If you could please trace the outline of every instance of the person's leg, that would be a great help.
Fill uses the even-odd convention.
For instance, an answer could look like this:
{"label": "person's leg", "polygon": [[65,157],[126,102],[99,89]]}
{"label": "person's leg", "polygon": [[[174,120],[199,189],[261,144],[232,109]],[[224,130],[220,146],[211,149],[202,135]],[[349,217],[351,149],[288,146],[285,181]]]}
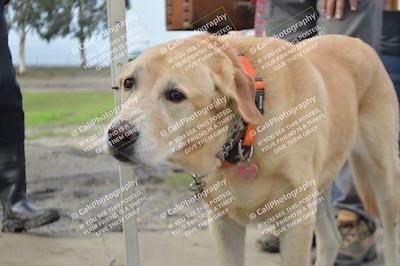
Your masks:
{"label": "person's leg", "polygon": [[[310,38],[318,32],[312,32],[312,30],[317,24],[318,14],[316,8],[316,0],[270,0],[265,6],[266,32],[266,36],[272,36],[280,34],[277,38],[281,38],[290,41],[298,41],[305,38]],[[305,21],[307,23],[298,24],[295,31],[292,31],[290,27],[301,21]],[[298,36],[307,36],[296,40]],[[305,35],[306,32],[310,32],[310,35]]]}
{"label": "person's leg", "polygon": [[18,85],[8,45],[8,40],[6,24],[4,16],[4,0],[0,0],[0,56],[1,60],[0,65],[0,200],[3,206],[2,231],[9,231],[16,232],[25,230],[52,222],[59,219],[59,215],[56,210],[48,209],[38,209],[27,199],[26,192],[25,160],[24,143],[24,113],[22,107],[22,99],[19,85]]}
{"label": "person's leg", "polygon": [[373,236],[376,229],[376,225],[373,219],[364,209],[361,201],[355,189],[352,179],[351,169],[349,163],[347,162],[335,180],[335,184],[340,194],[338,198],[333,202],[335,207],[337,210],[337,219],[342,239],[341,246],[336,261],[336,266],[359,265],[363,261],[369,261],[376,258],[377,254]]}
{"label": "person's leg", "polygon": [[[383,27],[381,49],[381,58],[389,75],[393,81],[399,102],[400,102],[400,29],[398,26],[400,23],[400,12],[396,11],[384,11],[383,22]],[[400,147],[400,140],[399,145]]]}
{"label": "person's leg", "polygon": [[360,38],[378,51],[380,46],[382,33],[382,22],[383,6],[382,1],[370,0],[364,0],[362,1],[358,1],[357,10],[355,11],[351,11],[349,5],[349,1],[345,1],[344,15],[342,19],[339,20],[334,18],[327,20],[323,10],[321,10],[318,4],[318,12],[321,14],[318,20],[318,24],[326,34],[337,34]]}
{"label": "person's leg", "polygon": [[[318,17],[316,5],[316,0],[272,0],[267,2],[265,9],[265,18],[267,22],[266,27],[266,36],[272,36],[276,35],[277,38],[282,38],[294,42],[300,41],[305,38],[299,38],[299,36],[307,36],[306,38],[313,37],[317,32],[312,33],[317,24],[317,19]],[[256,243],[256,248],[265,251],[272,253],[280,252],[280,242],[279,238],[272,234],[266,234],[258,239]],[[289,32],[286,30],[298,22],[303,20],[308,21],[294,31]],[[313,246],[315,246],[315,238],[313,238]],[[305,34],[311,31],[310,35]]]}
{"label": "person's leg", "polygon": [[[351,171],[348,163],[346,163],[341,172],[335,181],[335,185],[340,192],[340,197],[333,203],[338,210],[338,215],[339,229],[342,234],[343,239],[339,253],[335,265],[358,265],[363,261],[372,259],[376,257],[375,245],[373,239],[373,234],[376,228],[375,222],[371,216],[364,211],[361,201],[356,191],[352,180]],[[322,28],[323,33],[328,34],[340,34],[359,38],[379,51],[382,28],[382,15],[383,9],[381,1],[366,0],[364,1],[358,1],[357,11],[351,11],[348,0],[345,2],[345,6],[343,19],[339,20],[333,18],[328,20],[325,15],[324,11],[319,8],[320,17],[317,24]]]}
{"label": "person's leg", "polygon": [[383,22],[383,27],[381,49],[381,57],[384,64],[394,84],[397,94],[399,100],[400,98],[400,27],[397,26],[400,24],[400,12],[396,11],[384,11]]}
{"label": "person's leg", "polygon": [[[376,1],[370,0],[362,1],[358,6],[358,10],[354,12],[350,10],[347,2],[344,17],[341,21],[335,19],[327,20],[323,11],[316,7],[316,1],[308,0],[283,0],[285,1],[272,0],[266,9],[267,29],[267,35],[270,36],[278,33],[294,23],[309,12],[301,12],[308,9],[320,14],[317,25],[322,28],[322,34],[336,34],[347,35],[360,38],[374,47],[378,48],[381,34],[382,16],[382,6]],[[363,224],[359,227],[373,233],[375,229],[375,224],[371,217],[363,211],[362,205],[353,185],[350,172],[349,167],[345,166],[339,178],[348,182],[343,182],[339,181],[335,188],[342,192],[333,191],[333,195],[341,194],[342,208],[350,210],[357,214],[355,218],[363,217],[362,221],[366,223],[367,227]],[[258,240],[257,246],[267,251],[275,252],[279,252],[279,239],[272,236],[268,236]],[[297,31],[295,35],[291,34],[285,36],[285,39],[292,40],[303,33],[315,26],[312,22]],[[339,218],[348,219],[347,212],[340,212]]]}
{"label": "person's leg", "polygon": [[375,228],[375,223],[373,219],[364,209],[361,201],[357,193],[352,179],[350,166],[347,161],[345,165],[342,169],[341,172],[335,180],[335,184],[340,192],[340,196],[333,202],[334,206],[338,209],[344,209],[356,213],[369,223],[371,223],[371,228]]}
{"label": "person's leg", "polygon": [[22,107],[22,99],[20,90],[15,77],[15,71],[13,66],[10,52],[8,46],[8,37],[6,24],[4,16],[4,11],[3,0],[0,0],[0,56],[1,60],[0,65],[0,129],[0,145],[5,145],[25,142],[24,141],[24,115]]}

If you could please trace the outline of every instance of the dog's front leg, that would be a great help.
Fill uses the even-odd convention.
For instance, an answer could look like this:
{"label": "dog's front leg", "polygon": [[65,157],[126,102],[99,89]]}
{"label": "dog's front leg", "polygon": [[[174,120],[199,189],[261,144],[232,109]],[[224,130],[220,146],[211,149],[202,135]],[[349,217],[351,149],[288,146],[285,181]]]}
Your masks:
{"label": "dog's front leg", "polygon": [[290,232],[283,236],[280,242],[281,256],[281,266],[294,266],[292,265],[301,266],[310,266],[311,246],[314,227],[314,217],[310,217],[309,219],[298,225]]}
{"label": "dog's front leg", "polygon": [[246,230],[245,226],[239,224],[235,221],[229,218],[224,218],[223,222],[219,223],[219,221],[211,223],[210,227],[214,237],[216,245],[216,248],[219,266],[244,266],[244,259],[245,237]]}

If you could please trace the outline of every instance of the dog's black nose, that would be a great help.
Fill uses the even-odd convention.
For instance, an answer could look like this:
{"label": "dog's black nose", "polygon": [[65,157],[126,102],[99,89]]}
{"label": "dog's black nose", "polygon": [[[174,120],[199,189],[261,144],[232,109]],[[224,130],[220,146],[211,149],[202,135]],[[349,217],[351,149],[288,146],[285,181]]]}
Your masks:
{"label": "dog's black nose", "polygon": [[111,147],[112,147],[112,151],[114,155],[120,153],[133,145],[136,141],[139,135],[138,128],[127,121],[123,121],[114,122],[109,128],[108,133],[107,131],[108,137],[108,141]]}

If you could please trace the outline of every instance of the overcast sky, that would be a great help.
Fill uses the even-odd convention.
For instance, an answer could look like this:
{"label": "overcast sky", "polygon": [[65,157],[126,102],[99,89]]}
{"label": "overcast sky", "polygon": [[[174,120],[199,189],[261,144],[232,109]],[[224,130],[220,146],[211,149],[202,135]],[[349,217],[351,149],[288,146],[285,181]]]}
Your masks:
{"label": "overcast sky", "polygon": [[[31,33],[27,36],[26,45],[26,61],[27,65],[79,65],[79,55],[74,55],[70,50],[78,47],[78,43],[76,40],[68,38],[63,39],[59,38],[54,40],[49,43],[40,39],[35,33]],[[153,0],[149,1],[137,0],[131,0],[132,9],[127,12],[127,18],[137,13],[147,33],[152,44],[163,42],[167,40],[175,38],[184,34],[183,32],[166,32],[165,5],[165,0]],[[18,37],[17,33],[13,31],[9,33],[9,44],[13,58],[14,65],[18,63]],[[128,32],[130,31],[129,27],[134,25],[128,25]]]}

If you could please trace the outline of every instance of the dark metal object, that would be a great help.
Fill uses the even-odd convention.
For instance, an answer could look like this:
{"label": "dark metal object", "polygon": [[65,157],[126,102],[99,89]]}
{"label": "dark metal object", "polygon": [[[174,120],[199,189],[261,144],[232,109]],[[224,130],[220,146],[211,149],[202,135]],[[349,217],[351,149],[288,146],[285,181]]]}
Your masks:
{"label": "dark metal object", "polygon": [[208,31],[214,33],[229,25],[231,26],[233,30],[251,29],[254,25],[255,7],[254,1],[248,0],[216,0],[212,1],[196,0],[166,0],[167,22],[167,30],[184,30],[199,29],[207,23],[211,21],[219,15],[227,14],[227,19],[209,28]]}
{"label": "dark metal object", "polygon": [[205,181],[203,181],[204,176],[200,176],[196,174],[193,174],[191,175],[193,180],[191,184],[189,186],[191,191],[195,192],[196,194],[201,193],[203,192],[205,185]]}

